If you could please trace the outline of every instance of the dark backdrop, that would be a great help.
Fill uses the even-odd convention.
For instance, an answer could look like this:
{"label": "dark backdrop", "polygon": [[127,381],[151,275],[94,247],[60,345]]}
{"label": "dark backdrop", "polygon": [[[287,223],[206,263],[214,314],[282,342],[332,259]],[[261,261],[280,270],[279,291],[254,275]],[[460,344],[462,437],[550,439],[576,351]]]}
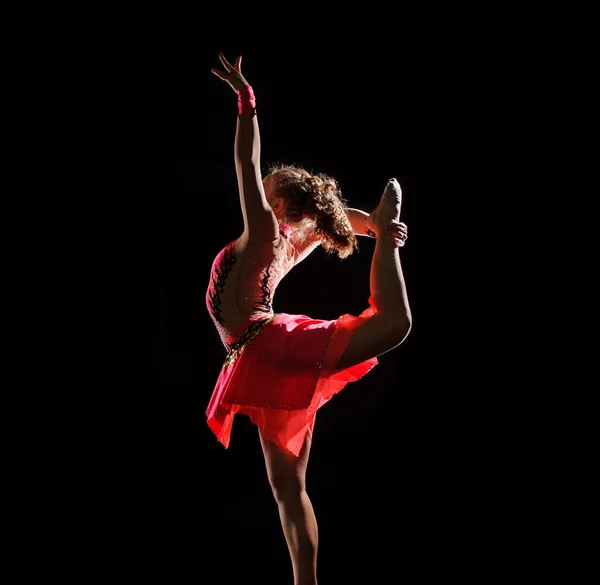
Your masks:
{"label": "dark backdrop", "polygon": [[[419,381],[425,353],[425,316],[417,282],[417,248],[418,244],[416,154],[417,119],[414,78],[394,54],[387,55],[347,42],[343,50],[321,53],[260,50],[255,47],[223,46],[163,65],[160,81],[162,98],[160,160],[156,175],[166,180],[156,201],[154,233],[157,239],[158,316],[154,338],[155,384],[152,430],[156,465],[156,502],[149,523],[157,529],[158,550],[168,550],[173,567],[197,569],[198,582],[229,584],[250,582],[283,585],[292,583],[290,563],[276,508],[266,477],[256,429],[241,415],[235,419],[230,448],[225,451],[206,426],[205,411],[225,353],[206,310],[204,298],[212,260],[221,247],[239,234],[242,226],[233,158],[237,98],[229,86],[209,72],[220,65],[217,52],[223,50],[232,63],[239,51],[243,54],[242,71],[255,90],[261,131],[263,162],[291,162],[335,176],[351,205],[370,211],[377,203],[387,180],[396,176],[403,189],[402,219],[409,227],[409,240],[401,255],[414,321],[412,333],[400,347],[380,357],[380,364],[364,378],[349,385],[318,412],[307,482],[320,527],[319,571],[321,583],[382,583],[414,561],[427,506],[419,475],[427,434]],[[274,309],[331,320],[344,313],[358,314],[368,305],[369,269],[374,243],[361,237],[359,251],[344,262],[319,249],[286,277],[275,294]],[[205,582],[199,576],[211,572]]]}

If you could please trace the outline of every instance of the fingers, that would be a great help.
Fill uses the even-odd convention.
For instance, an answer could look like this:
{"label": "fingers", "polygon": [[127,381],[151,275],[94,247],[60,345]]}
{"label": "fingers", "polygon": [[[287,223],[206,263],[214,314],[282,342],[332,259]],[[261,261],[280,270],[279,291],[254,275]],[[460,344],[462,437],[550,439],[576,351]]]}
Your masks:
{"label": "fingers", "polygon": [[227,74],[222,72],[218,70],[213,68],[211,71],[213,73],[221,79],[223,80],[227,80]]}
{"label": "fingers", "polygon": [[396,221],[391,221],[385,226],[384,230],[386,234],[390,235],[393,239],[396,247],[401,247],[405,246],[406,241],[408,237],[407,231],[407,227],[405,223]]}
{"label": "fingers", "polygon": [[386,232],[393,234],[407,237],[407,233],[408,229],[405,223],[395,221],[391,221],[384,228]]}
{"label": "fingers", "polygon": [[233,67],[227,60],[224,56],[222,52],[220,54],[219,52],[219,57],[226,70],[229,72],[233,69]]}
{"label": "fingers", "polygon": [[241,75],[241,66],[242,56],[240,55],[236,58],[235,67],[231,65],[225,57],[221,51],[219,54],[219,58],[226,70],[226,72],[222,72],[214,68],[210,70],[221,79],[227,81],[229,80],[229,75],[233,72],[238,73],[236,74]]}

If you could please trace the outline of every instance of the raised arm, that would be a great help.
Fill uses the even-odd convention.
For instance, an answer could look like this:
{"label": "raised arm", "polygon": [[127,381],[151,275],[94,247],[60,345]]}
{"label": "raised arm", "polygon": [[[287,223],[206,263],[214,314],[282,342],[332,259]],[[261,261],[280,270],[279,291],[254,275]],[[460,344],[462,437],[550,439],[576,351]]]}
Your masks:
{"label": "raised arm", "polygon": [[234,147],[235,164],[242,212],[244,220],[244,232],[242,236],[252,243],[258,243],[274,240],[278,235],[278,225],[277,220],[266,198],[262,183],[260,153],[260,134],[253,90],[241,72],[241,56],[237,57],[234,67],[229,63],[221,52],[219,56],[226,72],[215,69],[210,70],[217,76],[228,83],[236,93],[238,97],[238,114]]}
{"label": "raised arm", "polygon": [[[374,238],[375,234],[369,221],[370,214],[362,210],[355,208],[346,208],[346,214],[354,232],[358,236],[365,236]],[[386,231],[391,232],[394,236],[394,240],[399,247],[404,246],[407,238],[407,227],[405,223],[393,221],[386,227]]]}

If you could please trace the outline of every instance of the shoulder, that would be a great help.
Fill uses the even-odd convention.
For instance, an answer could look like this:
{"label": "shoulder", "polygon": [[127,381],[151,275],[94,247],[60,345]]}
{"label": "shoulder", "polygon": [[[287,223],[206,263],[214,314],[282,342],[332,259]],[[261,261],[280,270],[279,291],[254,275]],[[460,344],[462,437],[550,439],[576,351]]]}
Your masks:
{"label": "shoulder", "polygon": [[241,254],[248,250],[261,250],[261,252],[271,249],[275,250],[283,247],[282,242],[286,242],[280,233],[274,239],[264,238],[250,237],[245,233],[235,240],[235,250],[237,254]]}

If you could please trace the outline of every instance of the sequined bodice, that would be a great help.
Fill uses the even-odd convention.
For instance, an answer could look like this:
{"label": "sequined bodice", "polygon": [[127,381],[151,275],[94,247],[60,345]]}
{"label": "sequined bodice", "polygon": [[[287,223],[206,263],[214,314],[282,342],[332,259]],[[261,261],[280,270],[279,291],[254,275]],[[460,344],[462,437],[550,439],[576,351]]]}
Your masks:
{"label": "sequined bodice", "polygon": [[277,286],[292,267],[317,246],[314,242],[309,246],[301,248],[293,245],[293,231],[287,226],[283,226],[279,236],[275,241],[258,244],[248,244],[244,249],[236,251],[236,241],[231,242],[219,252],[213,262],[206,297],[206,305],[223,342],[227,346],[247,323],[273,315],[273,300]]}

